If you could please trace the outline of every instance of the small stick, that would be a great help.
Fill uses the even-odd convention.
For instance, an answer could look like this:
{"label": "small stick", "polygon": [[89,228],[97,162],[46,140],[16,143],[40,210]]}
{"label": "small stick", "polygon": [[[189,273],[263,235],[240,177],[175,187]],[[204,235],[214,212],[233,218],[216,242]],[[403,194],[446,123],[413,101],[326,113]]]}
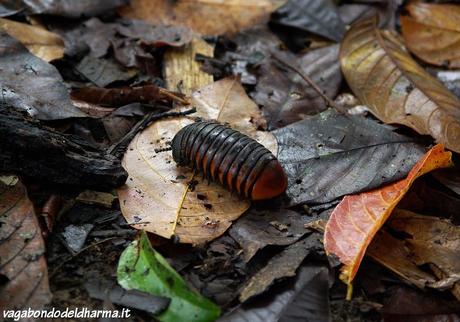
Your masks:
{"label": "small stick", "polygon": [[334,108],[339,112],[344,114],[347,115],[347,113],[342,107],[337,104],[326,95],[324,93],[320,87],[307,75],[304,73],[297,67],[291,64],[275,53],[271,53],[272,57],[283,65],[296,73],[316,91],[325,101],[327,105]]}
{"label": "small stick", "polygon": [[164,118],[169,117],[185,116],[196,112],[196,108],[192,108],[187,110],[177,112],[175,111],[171,111],[154,114],[155,113],[149,113],[140,121],[118,142],[109,147],[107,153],[111,154],[120,159],[123,155],[127,147],[137,133],[143,130],[148,126],[154,121]]}

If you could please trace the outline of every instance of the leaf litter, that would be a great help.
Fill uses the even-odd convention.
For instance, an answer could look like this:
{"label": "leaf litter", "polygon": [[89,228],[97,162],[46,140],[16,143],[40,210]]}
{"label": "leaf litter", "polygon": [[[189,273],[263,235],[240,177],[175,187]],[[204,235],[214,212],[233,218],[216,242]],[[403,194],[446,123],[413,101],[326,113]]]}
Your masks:
{"label": "leaf litter", "polygon": [[[0,272],[0,299],[28,306],[12,296],[31,291],[38,309],[51,300],[47,307],[132,307],[133,319],[188,319],[234,321],[324,321],[453,318],[458,300],[458,259],[455,252],[459,221],[458,167],[433,171],[416,180],[407,194],[397,193],[399,202],[392,215],[388,209],[365,241],[353,268],[355,292],[349,303],[336,266],[343,257],[331,255],[331,237],[349,252],[355,246],[346,239],[355,235],[329,229],[341,209],[363,229],[361,211],[343,207],[357,196],[369,196],[413,179],[410,170],[435,141],[453,151],[453,159],[457,164],[458,90],[455,67],[456,26],[451,24],[459,5],[370,1],[259,1],[249,4],[243,1],[177,1],[109,0],[96,3],[33,0],[2,3],[0,13],[5,46],[0,61],[3,72],[2,84],[0,172],[22,175],[9,186],[28,198],[28,214],[40,214],[30,230],[46,240],[47,253],[42,240],[38,256],[27,256],[27,246],[18,253],[19,238],[0,239],[1,252],[18,254],[13,262],[40,270],[42,284],[33,291],[30,279],[13,278],[9,271]],[[170,140],[181,127],[198,119],[217,119],[265,144],[279,159],[288,174],[289,184],[286,194],[274,200],[252,204],[185,168],[177,167],[171,159]],[[12,227],[4,221],[16,212],[6,211],[1,218],[0,234]],[[22,241],[31,246],[40,238],[28,239]],[[6,298],[1,293],[17,284]],[[9,198],[5,207],[16,207]]]}

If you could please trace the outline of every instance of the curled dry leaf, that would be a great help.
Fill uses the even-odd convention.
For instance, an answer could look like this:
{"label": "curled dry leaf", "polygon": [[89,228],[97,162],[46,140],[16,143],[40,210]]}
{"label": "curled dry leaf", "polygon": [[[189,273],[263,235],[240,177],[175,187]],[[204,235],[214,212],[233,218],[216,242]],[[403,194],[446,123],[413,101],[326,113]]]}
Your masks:
{"label": "curled dry leaf", "polygon": [[351,283],[356,274],[365,252],[373,237],[380,228],[409,189],[416,178],[435,169],[452,166],[452,153],[444,150],[443,145],[436,145],[423,156],[412,169],[406,178],[392,184],[371,191],[345,197],[332,213],[327,223],[324,235],[324,244],[326,252],[337,256],[343,264],[341,279],[349,285],[351,293]]}
{"label": "curled dry leaf", "polygon": [[280,6],[284,2],[279,0],[260,0],[256,1],[234,0],[187,0],[172,1],[156,0],[131,0],[129,6],[123,8],[119,12],[124,16],[145,20],[154,24],[161,24],[187,27],[196,32],[205,35],[218,35],[226,33],[233,33],[256,24],[261,23],[267,20],[270,13]]}
{"label": "curled dry leaf", "polygon": [[460,49],[460,6],[452,4],[430,4],[417,2],[410,4],[405,8],[410,15],[401,17],[402,32],[407,48],[421,59],[429,63],[441,66],[446,66],[456,68],[460,68],[460,57],[459,53]]}
{"label": "curled dry leaf", "polygon": [[62,38],[56,34],[39,27],[6,19],[0,18],[0,28],[7,32],[11,36],[18,40],[32,53],[38,57],[46,61],[50,61],[62,58],[64,54],[64,42]]}
{"label": "curled dry leaf", "polygon": [[36,14],[44,14],[75,18],[80,18],[83,16],[94,16],[105,13],[118,7],[126,4],[127,0],[109,0],[87,1],[71,1],[67,0],[61,1],[37,0],[24,0],[18,1],[23,3],[29,13]]}
{"label": "curled dry leaf", "polygon": [[[460,258],[457,253],[460,246],[460,227],[453,225],[448,221],[436,217],[420,215],[406,210],[396,209],[388,223],[393,231],[401,232],[403,236],[410,236],[401,240],[393,237],[387,233],[376,238],[369,247],[369,255],[405,279],[421,288],[427,286],[442,289],[452,289],[453,294],[460,300],[460,275]],[[427,264],[434,268],[432,274],[423,271],[417,267]],[[400,253],[399,257],[391,256],[396,252]]]}
{"label": "curled dry leaf", "polygon": [[341,46],[340,58],[342,70],[349,85],[357,97],[367,106],[373,114],[385,123],[396,123],[409,126],[421,134],[428,134],[435,138],[437,142],[445,144],[448,148],[460,153],[460,101],[437,80],[429,74],[413,60],[396,34],[388,31],[382,31],[377,28],[377,18],[364,20],[354,25],[347,33]]}
{"label": "curled dry leaf", "polygon": [[[198,244],[214,239],[223,233],[249,206],[249,201],[244,200],[217,184],[205,182],[202,177],[193,173],[190,169],[177,167],[170,152],[155,152],[155,149],[164,148],[181,128],[193,121],[189,118],[184,117],[158,121],[136,136],[130,144],[122,162],[129,174],[127,184],[118,191],[122,211],[125,218],[137,228],[146,230],[167,238],[177,236],[181,242]],[[271,133],[257,131],[254,122],[260,121],[261,116],[257,105],[249,99],[237,78],[227,78],[200,89],[192,95],[193,104],[198,109],[194,116],[231,123],[232,127],[254,138],[271,150],[276,156],[277,148],[276,140]]]}
{"label": "curled dry leaf", "polygon": [[2,280],[0,291],[0,310],[13,309],[25,309],[29,308],[40,309],[51,300],[51,294],[49,288],[46,261],[44,255],[45,247],[32,202],[28,198],[24,186],[14,177],[0,177],[0,264],[0,276]]}

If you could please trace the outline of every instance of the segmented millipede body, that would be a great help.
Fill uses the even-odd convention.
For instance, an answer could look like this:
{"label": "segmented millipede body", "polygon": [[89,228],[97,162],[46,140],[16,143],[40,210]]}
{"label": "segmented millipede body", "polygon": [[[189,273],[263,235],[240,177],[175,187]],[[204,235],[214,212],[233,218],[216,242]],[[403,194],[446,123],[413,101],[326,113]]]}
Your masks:
{"label": "segmented millipede body", "polygon": [[273,198],[282,194],[287,189],[287,178],[284,171],[276,157],[265,147],[253,139],[233,129],[214,121],[201,121],[185,126],[173,137],[172,146],[173,159],[179,166],[188,166],[203,173],[204,177],[220,183],[232,191],[236,191],[242,196],[255,200],[264,200]]}

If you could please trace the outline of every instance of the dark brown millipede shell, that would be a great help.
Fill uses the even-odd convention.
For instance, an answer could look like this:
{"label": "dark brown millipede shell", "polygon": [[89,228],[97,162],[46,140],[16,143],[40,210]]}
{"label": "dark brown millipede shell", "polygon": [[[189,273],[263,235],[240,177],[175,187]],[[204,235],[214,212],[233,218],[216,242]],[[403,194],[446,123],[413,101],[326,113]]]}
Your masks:
{"label": "dark brown millipede shell", "polygon": [[204,177],[220,183],[230,190],[253,200],[264,200],[273,198],[282,194],[287,189],[287,178],[283,169],[274,155],[262,145],[253,139],[233,129],[214,121],[201,121],[185,126],[175,135],[172,142],[172,148],[173,158],[179,166],[188,166],[203,173]]}

